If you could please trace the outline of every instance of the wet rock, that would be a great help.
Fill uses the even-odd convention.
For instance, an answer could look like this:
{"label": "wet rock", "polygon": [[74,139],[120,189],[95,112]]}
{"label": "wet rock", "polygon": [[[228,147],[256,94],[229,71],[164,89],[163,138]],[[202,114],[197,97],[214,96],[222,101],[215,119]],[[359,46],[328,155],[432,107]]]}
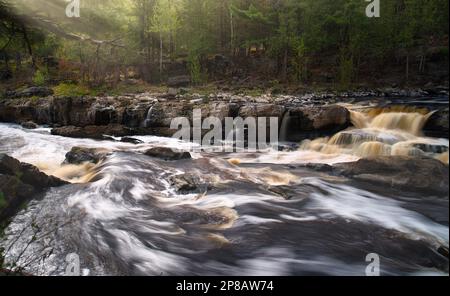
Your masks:
{"label": "wet rock", "polygon": [[328,136],[348,128],[351,124],[350,112],[344,107],[332,105],[334,106],[320,106],[298,107],[290,108],[283,119],[281,133],[287,136],[285,140],[292,141],[299,141],[309,138],[313,138],[321,136]]}
{"label": "wet rock", "polygon": [[441,162],[435,159],[423,157],[416,157],[397,156],[393,157],[379,157],[363,159],[352,163],[339,164],[334,166],[334,171],[339,174],[358,180],[377,184],[402,190],[417,191],[437,194],[448,198],[449,187],[448,183],[449,173],[449,167]]}
{"label": "wet rock", "polygon": [[202,181],[200,177],[192,174],[183,174],[181,175],[172,176],[169,180],[170,184],[174,187],[177,193],[183,194],[198,193],[202,193],[206,192],[211,189],[211,185]]}
{"label": "wet rock", "polygon": [[327,129],[338,126],[347,127],[350,125],[350,115],[349,111],[345,108],[340,106],[326,106],[322,107],[309,107],[301,108],[290,110],[291,117],[294,117],[296,115],[303,119],[303,123],[299,127],[303,130],[322,130]]}
{"label": "wet rock", "polygon": [[131,127],[139,127],[146,120],[149,108],[148,104],[140,103],[141,104],[137,104],[125,107],[122,113],[122,119],[121,123],[126,126]]}
{"label": "wet rock", "polygon": [[413,147],[418,149],[424,152],[433,153],[439,154],[444,153],[449,151],[449,149],[447,146],[443,145],[430,144],[420,143],[416,143],[418,144],[413,144]]}
{"label": "wet rock", "polygon": [[20,125],[24,128],[27,129],[34,129],[38,128],[38,125],[35,123],[31,121],[26,121],[28,122],[24,122]]}
{"label": "wet rock", "polygon": [[130,137],[122,137],[120,141],[126,143],[138,144],[142,144],[145,143],[141,140]]}
{"label": "wet rock", "polygon": [[65,156],[64,164],[80,164],[88,162],[96,164],[107,157],[108,151],[104,149],[98,148],[75,147],[73,147]]}
{"label": "wet rock", "polygon": [[437,252],[448,259],[449,257],[449,251],[448,247],[444,246],[440,246],[437,251],[439,251]]}
{"label": "wet rock", "polygon": [[178,160],[187,159],[191,159],[191,156],[189,152],[176,150],[175,148],[159,147],[154,147],[144,152],[144,154],[148,156],[162,159],[167,161]]}
{"label": "wet rock", "polygon": [[29,164],[19,162],[19,161],[5,154],[0,154],[0,222],[16,214],[20,209],[24,203],[30,200],[37,194],[45,190],[50,187],[55,187],[64,185],[69,183],[52,176],[48,176],[40,171],[35,167]]}
{"label": "wet rock", "polygon": [[6,93],[5,96],[8,98],[19,98],[38,97],[46,97],[52,95],[53,95],[53,90],[49,88],[45,87],[31,87],[20,91],[11,91]]}
{"label": "wet rock", "polygon": [[424,128],[424,131],[426,135],[436,137],[449,138],[449,108],[444,108],[446,109],[441,109],[433,113],[427,122]]}
{"label": "wet rock", "polygon": [[32,186],[24,183],[18,178],[16,176],[6,175],[0,173],[0,223],[10,217],[14,216],[20,208],[29,198],[37,193],[36,189]]}
{"label": "wet rock", "polygon": [[296,197],[298,194],[292,187],[288,186],[272,186],[268,188],[268,190],[282,197],[287,200],[290,200]]}
{"label": "wet rock", "polygon": [[52,135],[57,135],[66,137],[77,138],[105,139],[105,136],[109,136],[122,137],[133,134],[135,132],[130,128],[128,128],[122,125],[109,125],[105,126],[89,126],[81,127],[71,126],[67,126],[55,128],[51,131]]}

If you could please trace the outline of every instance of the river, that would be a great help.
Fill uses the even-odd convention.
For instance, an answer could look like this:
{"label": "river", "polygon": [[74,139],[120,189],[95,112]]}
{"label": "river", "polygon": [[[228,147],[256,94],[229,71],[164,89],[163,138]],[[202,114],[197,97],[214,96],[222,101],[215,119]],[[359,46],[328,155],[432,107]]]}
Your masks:
{"label": "river", "polygon": [[[63,275],[67,267],[66,256],[73,253],[79,256],[82,275],[365,275],[367,254],[379,254],[382,275],[448,275],[448,259],[437,252],[438,247],[449,245],[448,199],[414,192],[400,192],[391,188],[373,186],[316,170],[303,164],[312,163],[334,164],[353,161],[373,154],[402,155],[417,155],[417,145],[432,147],[425,154],[448,163],[448,152],[436,151],[435,147],[448,150],[448,139],[427,138],[419,133],[427,114],[397,111],[353,115],[355,127],[331,137],[302,142],[299,149],[287,151],[264,151],[253,153],[192,153],[193,159],[169,162],[146,156],[140,152],[155,146],[173,147],[189,149],[193,144],[179,142],[173,139],[148,136],[135,137],[145,143],[136,145],[117,142],[67,138],[51,135],[49,128],[41,127],[35,130],[26,130],[14,124],[0,124],[0,152],[37,166],[44,172],[69,180],[71,184],[51,189],[33,201],[12,220],[0,244],[5,250],[6,262],[15,263],[27,272],[38,275]],[[104,161],[96,165],[61,165],[67,152],[74,146],[102,148],[112,152]],[[195,175],[210,186],[206,193],[179,194],[170,183],[170,177],[186,173]]]}

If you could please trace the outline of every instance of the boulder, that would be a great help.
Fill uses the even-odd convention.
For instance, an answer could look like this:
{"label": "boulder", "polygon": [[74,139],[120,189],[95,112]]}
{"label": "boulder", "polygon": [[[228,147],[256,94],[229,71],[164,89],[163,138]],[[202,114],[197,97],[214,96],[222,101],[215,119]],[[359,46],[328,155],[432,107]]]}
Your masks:
{"label": "boulder", "polygon": [[144,152],[144,154],[151,157],[158,158],[168,161],[180,160],[185,159],[191,159],[191,156],[189,152],[176,150],[175,148],[159,147],[154,147]]}
{"label": "boulder", "polygon": [[96,164],[105,158],[106,158],[109,152],[108,150],[99,148],[74,147],[65,155],[64,164],[80,164],[88,162]]}
{"label": "boulder", "polygon": [[130,137],[122,137],[120,141],[126,143],[138,144],[142,144],[145,143],[141,140]]}
{"label": "boulder", "polygon": [[426,135],[430,136],[435,137],[449,138],[449,108],[444,108],[446,109],[441,109],[437,111],[432,114],[424,127],[424,131]]}
{"label": "boulder", "polygon": [[303,130],[319,130],[332,129],[339,126],[343,127],[347,127],[351,125],[350,116],[350,112],[345,108],[341,106],[334,105],[332,106],[302,107],[290,110],[291,117],[298,116],[303,121],[299,127]]}
{"label": "boulder", "polygon": [[287,135],[285,140],[294,141],[299,141],[310,138],[314,138],[322,136],[329,136],[345,129],[352,125],[349,111],[344,107],[336,105],[330,106],[295,107],[288,109],[283,119],[281,126],[281,134]]}
{"label": "boulder", "polygon": [[190,76],[186,75],[179,75],[181,76],[177,76],[169,77],[167,84],[170,87],[184,87],[188,86],[191,82],[191,80]]}
{"label": "boulder", "polygon": [[27,129],[34,129],[38,128],[38,125],[35,123],[31,121],[26,121],[28,122],[24,122],[20,125],[24,128]]}
{"label": "boulder", "polygon": [[53,95],[53,90],[49,88],[45,87],[32,87],[19,91],[11,91],[6,93],[5,96],[8,98],[20,98],[39,97],[45,97]]}
{"label": "boulder", "polygon": [[436,194],[448,197],[449,187],[448,183],[449,173],[449,167],[441,162],[435,159],[424,157],[415,157],[397,156],[393,157],[385,156],[363,159],[356,162],[335,165],[333,170],[337,173],[356,180],[377,184],[402,190],[417,191]]}
{"label": "boulder", "polygon": [[24,203],[28,201],[36,195],[50,187],[55,187],[64,185],[68,183],[55,177],[46,175],[30,164],[22,163],[15,159],[5,154],[0,154],[0,222],[16,214],[21,208]]}
{"label": "boulder", "polygon": [[66,137],[77,138],[105,139],[105,136],[109,136],[122,137],[133,134],[135,132],[130,128],[128,128],[122,125],[113,124],[115,125],[99,126],[87,126],[83,127],[69,126],[54,128],[51,130],[52,135],[57,135]]}
{"label": "boulder", "polygon": [[170,184],[175,188],[176,192],[180,194],[203,193],[211,189],[211,185],[207,183],[202,181],[200,177],[192,174],[181,174],[183,175],[178,175],[170,177],[169,180]]}

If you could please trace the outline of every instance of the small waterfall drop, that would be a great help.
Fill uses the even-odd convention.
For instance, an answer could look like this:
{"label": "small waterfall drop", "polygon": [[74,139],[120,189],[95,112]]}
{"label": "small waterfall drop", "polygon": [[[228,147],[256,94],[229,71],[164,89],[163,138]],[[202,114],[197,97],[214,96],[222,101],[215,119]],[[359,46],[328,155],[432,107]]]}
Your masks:
{"label": "small waterfall drop", "polygon": [[155,106],[151,106],[147,112],[146,119],[144,120],[144,124],[143,124],[145,128],[149,128],[151,126],[152,120],[152,114],[154,107]]}
{"label": "small waterfall drop", "polygon": [[287,141],[288,139],[287,137],[288,133],[288,129],[291,122],[291,120],[290,111],[287,111],[283,117],[281,124],[279,137],[280,141]]}
{"label": "small waterfall drop", "polygon": [[407,156],[427,156],[435,158],[445,163],[448,163],[448,143],[440,139],[435,139],[423,137],[422,130],[426,123],[433,113],[421,109],[417,109],[394,107],[382,109],[372,109],[366,112],[362,112],[350,110],[351,120],[353,127],[344,131],[340,132],[329,138],[321,138],[313,140],[304,141],[301,146],[301,150],[311,150],[327,154],[349,154],[362,157],[400,155]]}

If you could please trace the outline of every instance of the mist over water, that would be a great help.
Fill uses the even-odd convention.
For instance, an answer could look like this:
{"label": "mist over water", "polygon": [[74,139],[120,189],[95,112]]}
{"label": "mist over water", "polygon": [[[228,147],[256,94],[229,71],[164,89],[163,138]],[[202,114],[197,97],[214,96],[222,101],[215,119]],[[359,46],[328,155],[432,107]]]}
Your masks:
{"label": "mist over water", "polygon": [[[362,157],[378,155],[412,155],[434,157],[448,164],[448,140],[423,137],[421,130],[429,114],[399,111],[384,111],[370,113],[351,110],[354,127],[330,137],[302,142],[300,150],[285,152],[268,150],[255,153],[193,153],[193,160],[166,162],[140,153],[153,146],[173,147],[189,149],[192,145],[171,139],[148,136],[136,137],[145,143],[137,145],[116,142],[66,138],[50,135],[49,129],[25,130],[15,125],[0,124],[0,152],[35,165],[45,172],[69,181],[69,185],[51,189],[16,216],[8,228],[1,244],[6,250],[6,260],[25,267],[26,272],[39,275],[61,275],[65,273],[67,253],[79,254],[83,274],[100,275],[365,275],[367,253],[378,253],[381,258],[381,272],[385,275],[448,274],[448,260],[436,251],[441,246],[448,246],[448,199],[411,192],[399,192],[389,188],[376,188],[341,177],[328,175],[303,166],[308,163],[333,164],[354,161]],[[98,164],[61,165],[67,153],[74,145],[109,150],[108,158]],[[177,193],[169,178],[186,173],[195,175],[210,186],[206,192],[188,194]]]}

